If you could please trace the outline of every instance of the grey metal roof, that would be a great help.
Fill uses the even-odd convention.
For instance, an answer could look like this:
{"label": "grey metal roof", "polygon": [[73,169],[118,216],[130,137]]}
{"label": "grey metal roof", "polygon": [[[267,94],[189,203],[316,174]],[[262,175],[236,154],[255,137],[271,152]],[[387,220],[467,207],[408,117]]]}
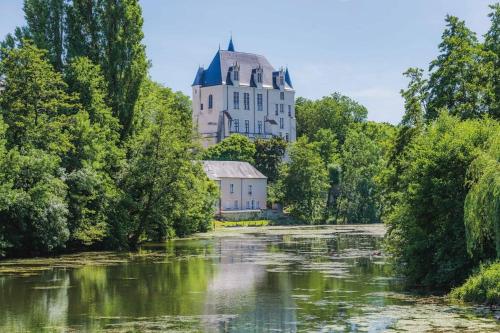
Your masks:
{"label": "grey metal roof", "polygon": [[258,179],[264,179],[268,178],[265,176],[249,163],[248,162],[230,161],[202,161],[203,167],[208,177],[213,180],[219,180],[222,178],[235,178]]}

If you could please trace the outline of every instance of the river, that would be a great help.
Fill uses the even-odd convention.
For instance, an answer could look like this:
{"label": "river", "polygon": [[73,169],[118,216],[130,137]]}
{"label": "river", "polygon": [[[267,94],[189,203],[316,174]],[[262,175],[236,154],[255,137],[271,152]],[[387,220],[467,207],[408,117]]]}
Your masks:
{"label": "river", "polygon": [[369,332],[500,332],[500,324],[487,309],[447,303],[444,298],[414,295],[403,291],[400,280],[394,277],[389,262],[381,250],[384,227],[380,225],[363,226],[291,227],[227,228],[190,238],[171,241],[165,244],[146,244],[138,252],[128,253],[103,252],[83,253],[46,259],[25,259],[0,262],[0,332]]}

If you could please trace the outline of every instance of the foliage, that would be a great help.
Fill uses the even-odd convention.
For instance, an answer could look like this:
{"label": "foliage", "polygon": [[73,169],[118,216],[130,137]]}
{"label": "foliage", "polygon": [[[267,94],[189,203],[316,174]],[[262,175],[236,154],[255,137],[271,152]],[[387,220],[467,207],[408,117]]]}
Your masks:
{"label": "foliage", "polygon": [[78,111],[79,107],[73,97],[66,92],[67,86],[60,73],[54,71],[52,67],[45,59],[46,52],[35,47],[31,43],[27,43],[24,47],[7,51],[6,56],[1,63],[0,70],[0,76],[4,77],[5,89],[0,96],[0,106],[3,110],[4,120],[9,128],[7,132],[7,144],[8,148],[17,147],[27,149],[35,148],[45,150],[63,156],[71,147],[70,139],[67,130],[69,123],[68,117]]}
{"label": "foliage", "polygon": [[170,111],[171,99],[176,99],[176,94],[165,94],[169,91],[156,85],[148,85],[149,92],[144,94],[150,101],[141,104],[154,106],[148,112],[148,119],[142,123],[143,128],[128,140],[129,154],[127,166],[121,176],[121,187],[124,193],[121,203],[122,210],[127,217],[127,224],[123,225],[121,219],[116,222],[115,228],[125,228],[124,232],[116,233],[125,235],[132,246],[145,239],[154,240],[161,240],[174,235],[182,236],[193,232],[208,230],[213,214],[216,189],[214,184],[209,181],[198,163],[193,163],[192,149],[191,143],[184,140],[178,134],[186,130],[178,120],[178,114]]}
{"label": "foliage", "polygon": [[322,222],[325,208],[328,185],[328,175],[320,155],[317,151],[316,146],[312,143],[308,142],[307,138],[301,137],[290,147],[290,162],[282,166],[280,178],[280,186],[282,189],[284,203],[288,208],[292,216],[308,224],[316,224]]}
{"label": "foliage", "polygon": [[500,304],[500,262],[497,261],[487,265],[481,265],[479,271],[470,276],[463,285],[452,290],[450,294],[451,298],[462,301],[487,304],[499,306]]}
{"label": "foliage", "polygon": [[486,50],[492,53],[496,56],[494,66],[493,80],[494,94],[494,100],[490,108],[490,115],[496,119],[500,119],[500,2],[489,6],[492,11],[489,15],[491,22],[491,26],[485,36],[484,46]]}
{"label": "foliage", "polygon": [[268,177],[268,182],[273,182],[278,179],[279,169],[281,163],[286,151],[287,146],[287,142],[283,139],[278,137],[274,137],[269,140],[258,139],[254,141],[255,149],[254,159],[255,161],[255,167],[260,171],[266,176]]}
{"label": "foliage", "polygon": [[400,177],[400,190],[396,195],[394,207],[388,218],[389,231],[387,236],[390,253],[394,256],[400,271],[405,274],[410,284],[416,284],[436,288],[440,288],[456,284],[463,280],[474,264],[468,257],[466,249],[463,209],[467,190],[465,183],[467,170],[470,164],[477,156],[477,149],[485,144],[492,133],[499,130],[499,126],[495,122],[473,121],[461,121],[444,113],[426,129],[426,133],[416,138],[409,146]]}
{"label": "foliage", "polygon": [[467,28],[464,22],[453,16],[446,16],[447,26],[442,37],[442,41],[439,46],[440,54],[435,60],[431,62],[430,69],[431,73],[428,84],[429,98],[426,119],[431,120],[438,116],[440,110],[444,108],[448,109],[450,113],[463,119],[476,118],[486,114],[493,114],[491,107],[494,97],[493,76],[494,78],[495,54],[485,49],[483,45],[478,42],[476,34]]}
{"label": "foliage", "polygon": [[298,98],[296,102],[296,111],[297,137],[304,135],[313,138],[320,129],[329,129],[335,134],[339,144],[343,144],[349,125],[356,122],[360,122],[365,120],[367,115],[367,109],[350,98],[336,93],[315,101],[302,98]]}
{"label": "foliage", "polygon": [[[379,189],[377,184],[375,178],[385,165],[383,147],[379,135],[375,134],[374,138],[370,138],[369,124],[362,124],[357,128],[353,128],[348,131],[346,140],[342,148],[341,160],[342,172],[342,181],[340,184],[340,194],[337,207],[339,220],[343,223],[375,223],[380,222],[381,208],[381,202],[379,196]],[[380,125],[371,124],[374,126],[384,126]]]}
{"label": "foliage", "polygon": [[141,9],[138,0],[107,1],[99,0],[24,0],[24,10],[27,23],[27,27],[17,28],[15,34],[7,36],[2,46],[10,48],[20,47],[24,45],[23,38],[32,40],[37,47],[47,51],[48,58],[57,71],[61,72],[67,64],[77,57],[85,57],[95,64],[100,64],[107,86],[107,97],[114,116],[118,118],[121,125],[121,136],[126,137],[132,130],[135,106],[142,83],[146,77],[148,65],[142,40],[144,36],[142,30],[143,21]]}
{"label": "foliage", "polygon": [[206,160],[235,161],[243,161],[252,164],[254,163],[254,157],[256,153],[256,149],[254,143],[246,136],[239,134],[233,134],[217,144],[210,147],[203,153],[202,158]]}
{"label": "foliage", "polygon": [[63,68],[63,58],[64,42],[63,38],[64,32],[64,22],[65,0],[25,0],[23,8],[28,27],[28,30],[25,32],[29,38],[41,49],[47,50],[49,60],[55,68],[60,72]]}
{"label": "foliage", "polygon": [[483,259],[494,258],[500,258],[500,131],[490,139],[489,148],[481,151],[478,156],[469,167],[468,174],[470,188],[465,201],[464,212],[467,242],[467,248],[470,255]]}
{"label": "foliage", "polygon": [[7,154],[2,162],[0,174],[2,175],[0,190],[0,229],[5,247],[3,252],[7,254],[26,255],[46,254],[63,247],[69,236],[67,221],[68,209],[65,201],[66,187],[63,181],[58,157],[39,150],[32,150],[21,155],[16,149],[12,149]]}

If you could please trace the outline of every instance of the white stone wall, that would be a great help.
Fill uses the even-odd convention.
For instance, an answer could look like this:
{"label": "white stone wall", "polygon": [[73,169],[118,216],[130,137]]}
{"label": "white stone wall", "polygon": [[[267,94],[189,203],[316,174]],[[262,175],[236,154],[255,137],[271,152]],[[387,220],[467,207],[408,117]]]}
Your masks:
{"label": "white stone wall", "polygon": [[[220,137],[226,137],[235,132],[235,120],[239,120],[239,133],[247,135],[251,139],[260,138],[269,138],[273,135],[281,136],[291,142],[296,141],[295,102],[295,92],[291,90],[283,90],[266,87],[259,88],[247,86],[220,85],[207,87],[193,86],[193,122],[201,136],[205,147],[217,143],[217,131],[222,127],[219,123],[222,119],[220,115],[222,111],[228,111],[233,120],[233,126]],[[235,109],[233,92],[239,92],[239,108]],[[244,93],[249,93],[249,108],[245,110]],[[262,111],[258,111],[258,94],[262,94]],[[213,108],[209,109],[208,99],[209,95],[213,95]],[[272,125],[265,119],[273,119],[277,125]],[[250,125],[246,134],[245,120]],[[259,121],[262,125],[262,133],[259,133]],[[280,98],[283,91],[285,99]],[[278,108],[278,113],[276,116],[276,104]],[[203,103],[203,110],[200,109]]]}
{"label": "white stone wall", "polygon": [[[215,86],[207,87],[193,86],[193,93],[192,105],[193,111],[193,123],[201,137],[204,145],[206,147],[217,143],[217,132],[219,127],[220,115],[221,111],[225,110],[224,93],[224,86]],[[212,107],[210,110],[208,100],[211,94],[213,102]],[[203,103],[203,110],[200,108]]]}
{"label": "white stone wall", "polygon": [[[220,194],[221,210],[236,210],[259,209],[266,209],[267,191],[267,179],[253,179],[231,178],[224,178],[219,181],[220,187]],[[253,187],[250,195],[249,191],[249,186]],[[233,186],[233,191],[231,194],[231,183]],[[252,206],[252,200],[253,202],[253,209]]]}

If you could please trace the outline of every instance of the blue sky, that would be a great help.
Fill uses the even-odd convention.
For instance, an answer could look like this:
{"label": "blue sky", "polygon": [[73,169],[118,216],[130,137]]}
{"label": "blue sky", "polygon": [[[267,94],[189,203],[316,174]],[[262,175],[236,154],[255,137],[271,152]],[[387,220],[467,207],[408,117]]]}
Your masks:
{"label": "blue sky", "polygon": [[[232,32],[236,50],[264,54],[275,67],[288,65],[297,95],[309,98],[318,98],[336,91],[349,96],[365,105],[369,111],[369,119],[398,123],[403,112],[403,104],[398,91],[406,85],[406,80],[401,75],[408,67],[415,66],[427,68],[429,63],[437,54],[437,48],[444,26],[444,18],[446,14],[456,15],[465,20],[468,26],[482,36],[488,29],[488,5],[496,0],[267,0],[188,0],[176,1],[142,0],[145,38],[148,56],[152,63],[151,75],[154,80],[190,95],[192,82],[198,65],[208,65],[219,46],[226,48],[230,33]],[[12,31],[14,27],[23,24],[22,0],[0,0],[0,37]]]}

